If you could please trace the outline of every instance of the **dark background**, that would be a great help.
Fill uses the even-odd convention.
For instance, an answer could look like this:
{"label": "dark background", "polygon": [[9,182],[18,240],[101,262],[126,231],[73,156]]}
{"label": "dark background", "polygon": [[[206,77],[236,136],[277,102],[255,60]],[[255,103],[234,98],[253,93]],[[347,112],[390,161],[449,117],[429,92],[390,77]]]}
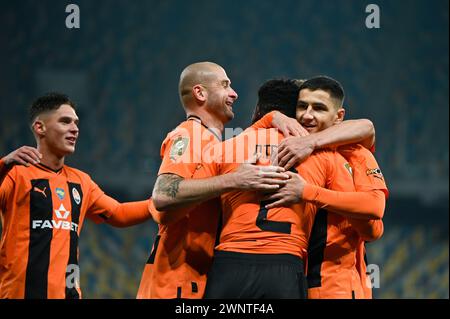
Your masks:
{"label": "dark background", "polygon": [[[278,77],[306,78],[321,74],[332,76],[342,83],[346,91],[347,119],[368,118],[375,123],[377,138],[377,157],[390,190],[385,217],[385,233],[382,239],[369,245],[369,261],[379,266],[381,279],[380,288],[373,293],[380,298],[449,298],[448,229],[448,138],[449,134],[448,51],[448,1],[325,1],[300,0],[260,1],[158,1],[154,0],[44,1],[21,0],[0,2],[0,155],[5,155],[24,144],[35,145],[27,123],[27,108],[34,98],[49,91],[64,91],[77,103],[80,120],[80,136],[76,152],[66,163],[86,171],[109,194],[122,201],[144,199],[150,195],[160,162],[159,148],[166,134],[184,118],[177,91],[179,74],[186,65],[200,61],[214,61],[225,68],[239,97],[234,107],[235,119],[226,126],[247,128],[256,100],[257,89],[267,79]],[[85,298],[133,298],[157,227],[151,222],[125,230],[117,230],[105,225],[96,226],[87,221],[81,237],[82,284]],[[81,29],[66,29],[66,5],[76,3],[80,7]],[[366,29],[366,5],[376,3],[381,11],[380,29]]]}

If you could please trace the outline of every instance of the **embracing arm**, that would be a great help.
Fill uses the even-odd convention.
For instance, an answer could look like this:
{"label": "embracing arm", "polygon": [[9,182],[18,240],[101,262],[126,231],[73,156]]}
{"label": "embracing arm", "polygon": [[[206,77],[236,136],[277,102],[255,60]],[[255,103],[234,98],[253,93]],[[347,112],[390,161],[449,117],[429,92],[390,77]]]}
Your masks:
{"label": "embracing arm", "polygon": [[150,219],[152,219],[152,215],[149,210],[149,199],[144,201],[132,202],[120,203],[109,219],[106,222],[112,226],[121,228],[136,225],[144,222]]}
{"label": "embracing arm", "polygon": [[13,166],[18,165],[29,166],[33,164],[39,163],[42,155],[36,148],[27,146],[23,146],[18,149],[5,156],[4,158],[0,159],[0,186],[4,179]]}
{"label": "embracing arm", "polygon": [[373,123],[370,120],[364,119],[358,120],[348,120],[332,126],[322,131],[301,137],[288,137],[281,142],[278,151],[279,165],[288,169],[298,164],[311,155],[314,150],[325,148],[332,148],[349,144],[358,143],[369,149],[373,147],[375,140],[375,131]]}
{"label": "embracing arm", "polygon": [[382,219],[385,207],[385,196],[384,192],[380,190],[376,190],[356,192],[346,192],[329,190],[315,185],[307,184],[305,180],[295,173],[287,172],[290,178],[284,187],[275,193],[265,198],[274,202],[266,206],[268,209],[276,207],[287,206],[300,202],[301,200],[310,202],[328,210],[335,212],[346,217],[358,219]]}
{"label": "embracing arm", "polygon": [[[142,223],[147,220],[153,218],[148,208],[149,200],[133,202],[120,203],[113,198],[105,194],[101,194],[98,198],[88,210],[88,217],[96,223],[105,222],[115,227],[127,227]],[[96,189],[97,195],[99,190],[97,187]]]}
{"label": "embracing arm", "polygon": [[154,205],[153,200],[150,200],[149,205],[149,211],[151,212],[153,220],[157,223],[163,225],[168,225],[178,221],[184,217],[188,215],[189,212],[193,210],[196,206],[197,205],[192,205],[180,208],[170,211],[160,211],[156,209]]}
{"label": "embracing arm", "polygon": [[375,141],[375,129],[373,123],[367,119],[361,119],[357,120],[347,120],[332,126],[324,130],[310,135],[312,142],[316,149],[337,147],[343,145],[358,143],[369,149],[371,149]]}
{"label": "embracing arm", "polygon": [[195,203],[198,203],[218,196],[224,192],[230,191],[234,188],[232,186],[235,181],[233,180],[233,176],[222,175],[204,179],[185,179],[175,174],[163,174],[157,177],[152,196],[155,208],[160,211],[164,211],[171,210]]}
{"label": "embracing arm", "polygon": [[263,167],[250,164],[243,164],[235,171],[227,174],[201,179],[185,179],[175,174],[161,174],[156,181],[152,196],[155,208],[160,211],[168,211],[200,203],[209,199],[217,197],[224,193],[235,190],[275,190],[284,184],[288,176],[282,173],[284,169],[274,166],[267,166]]}
{"label": "embracing arm", "polygon": [[251,128],[256,129],[266,129],[275,128],[279,130],[285,137],[294,136],[305,136],[309,134],[307,130],[300,125],[296,119],[287,116],[278,111],[273,111],[264,115],[261,119],[256,122],[252,124]]}
{"label": "embracing arm", "polygon": [[382,236],[384,231],[384,227],[383,223],[381,219],[375,220],[365,220],[349,218],[349,221],[352,227],[356,229],[358,233],[364,241],[373,241],[378,240]]}
{"label": "embracing arm", "polygon": [[322,208],[335,212],[345,217],[360,219],[380,219],[384,216],[385,202],[385,194],[380,190],[376,190],[356,192],[343,192],[326,189],[318,186],[307,184],[303,190],[302,199],[315,204]]}

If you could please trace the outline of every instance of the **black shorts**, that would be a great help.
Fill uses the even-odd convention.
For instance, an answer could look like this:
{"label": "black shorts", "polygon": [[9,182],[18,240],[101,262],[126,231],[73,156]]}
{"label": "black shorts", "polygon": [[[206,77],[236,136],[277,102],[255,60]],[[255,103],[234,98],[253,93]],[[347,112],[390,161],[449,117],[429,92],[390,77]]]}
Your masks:
{"label": "black shorts", "polygon": [[302,259],[293,255],[287,254],[251,254],[221,251],[216,251],[214,255],[214,260],[210,272],[208,273],[206,289],[204,298],[211,299],[233,298],[246,299],[307,299],[307,288]]}

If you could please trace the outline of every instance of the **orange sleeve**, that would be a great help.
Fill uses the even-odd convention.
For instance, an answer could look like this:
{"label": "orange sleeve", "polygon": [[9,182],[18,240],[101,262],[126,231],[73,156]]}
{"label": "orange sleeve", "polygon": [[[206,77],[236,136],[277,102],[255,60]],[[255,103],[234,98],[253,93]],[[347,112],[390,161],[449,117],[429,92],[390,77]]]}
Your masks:
{"label": "orange sleeve", "polygon": [[276,111],[271,111],[273,112],[268,113],[261,118],[261,119],[254,123],[251,127],[255,129],[266,129],[273,128],[272,124],[273,118],[273,116]]}
{"label": "orange sleeve", "polygon": [[193,122],[186,125],[180,125],[166,137],[161,148],[161,152],[162,162],[159,170],[158,175],[165,174],[175,174],[185,178],[192,178],[193,175],[201,161],[202,151],[202,131],[196,132]]}
{"label": "orange sleeve", "polygon": [[390,195],[386,185],[383,175],[375,158],[371,152],[359,144],[351,147],[339,149],[339,151],[349,162],[352,168],[355,187],[357,191],[361,191],[380,190],[384,192],[386,198]]}
{"label": "orange sleeve", "polygon": [[10,170],[5,168],[4,161],[0,159],[0,210],[4,210],[6,204],[7,198],[12,191],[14,187],[14,182],[13,178],[8,175],[8,174]]}
{"label": "orange sleeve", "polygon": [[120,203],[107,222],[109,224],[116,227],[127,227],[139,224],[144,222],[152,218],[152,214],[149,210],[149,200],[133,202]]}
{"label": "orange sleeve", "polygon": [[149,200],[142,201],[121,203],[105,194],[102,194],[89,209],[87,217],[88,217],[96,223],[106,222],[116,227],[129,227],[143,222],[153,217],[152,216],[149,210]]}
{"label": "orange sleeve", "polygon": [[101,223],[108,219],[112,214],[112,212],[116,207],[119,203],[112,198],[104,194],[100,187],[87,175],[85,178],[87,180],[84,182],[89,184],[89,190],[87,196],[87,215],[85,215],[96,223]]}
{"label": "orange sleeve", "polygon": [[3,182],[3,181],[7,175],[10,170],[11,169],[7,169],[5,163],[3,159],[0,159],[0,186]]}
{"label": "orange sleeve", "polygon": [[194,206],[182,207],[168,213],[169,212],[162,211],[158,211],[155,207],[151,198],[148,203],[148,210],[149,210],[152,217],[155,222],[162,225],[168,225],[178,221],[184,217],[192,210],[196,207]]}
{"label": "orange sleeve", "polygon": [[358,233],[364,241],[374,241],[380,239],[383,234],[384,230],[384,226],[382,220],[371,220],[367,221],[358,219],[349,218],[350,223],[354,229],[356,229]]}
{"label": "orange sleeve", "polygon": [[306,184],[303,193],[303,199],[306,201],[311,202],[323,208],[345,215],[347,213],[354,217],[358,216],[364,219],[381,219],[384,213],[385,199],[383,192],[375,190],[366,192],[345,192],[329,190],[321,187],[309,184]]}
{"label": "orange sleeve", "polygon": [[98,224],[107,221],[112,215],[114,210],[118,207],[119,203],[115,200],[105,194],[101,195],[89,209],[86,216]]}

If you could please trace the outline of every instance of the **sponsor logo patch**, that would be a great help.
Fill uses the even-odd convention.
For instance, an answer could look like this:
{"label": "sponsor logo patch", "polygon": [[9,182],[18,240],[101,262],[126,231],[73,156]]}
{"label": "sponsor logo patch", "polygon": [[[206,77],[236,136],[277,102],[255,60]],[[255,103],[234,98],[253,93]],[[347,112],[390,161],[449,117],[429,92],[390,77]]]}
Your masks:
{"label": "sponsor logo patch", "polygon": [[380,169],[379,168],[375,168],[373,169],[367,169],[366,174],[368,176],[372,175],[376,178],[382,179],[383,181],[383,175]]}
{"label": "sponsor logo patch", "polygon": [[66,210],[63,204],[61,204],[59,209],[55,209],[56,217],[57,215],[58,219],[67,219],[68,215],[69,216],[70,213],[71,212]]}
{"label": "sponsor logo patch", "polygon": [[175,160],[183,155],[187,148],[189,143],[189,138],[187,137],[181,137],[181,136],[174,140],[174,141],[170,151],[170,159],[175,161]]}

